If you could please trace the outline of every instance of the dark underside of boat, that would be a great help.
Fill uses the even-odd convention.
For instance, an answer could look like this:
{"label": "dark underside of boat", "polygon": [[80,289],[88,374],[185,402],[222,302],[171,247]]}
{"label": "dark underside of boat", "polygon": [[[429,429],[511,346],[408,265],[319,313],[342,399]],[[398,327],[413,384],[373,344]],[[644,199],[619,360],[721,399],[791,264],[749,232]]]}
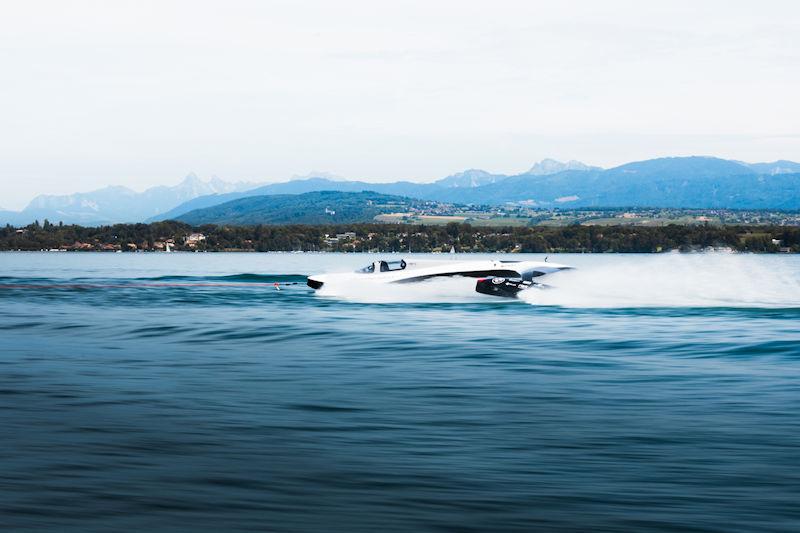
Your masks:
{"label": "dark underside of boat", "polygon": [[429,279],[440,277],[462,277],[475,278],[498,277],[510,277],[512,278],[519,277],[519,272],[512,270],[481,270],[461,272],[452,272],[436,274],[432,274],[413,277],[396,281],[393,283],[410,283],[423,281]]}
{"label": "dark underside of boat", "polygon": [[514,298],[518,293],[533,286],[539,286],[539,284],[517,277],[513,278],[497,277],[488,277],[477,280],[475,290],[479,293],[494,296]]}

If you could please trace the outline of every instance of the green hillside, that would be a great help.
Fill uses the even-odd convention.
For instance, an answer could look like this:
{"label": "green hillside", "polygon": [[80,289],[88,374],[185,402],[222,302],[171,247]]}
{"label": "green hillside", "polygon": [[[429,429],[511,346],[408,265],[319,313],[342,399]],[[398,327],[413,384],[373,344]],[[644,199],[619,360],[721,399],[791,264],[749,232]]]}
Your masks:
{"label": "green hillside", "polygon": [[360,192],[318,191],[301,194],[267,195],[242,198],[211,207],[194,210],[175,218],[180,221],[195,225],[204,224],[248,225],[263,224],[331,224],[365,222],[372,221],[376,215],[397,212],[407,212],[432,203],[398,196],[386,195],[368,191]]}

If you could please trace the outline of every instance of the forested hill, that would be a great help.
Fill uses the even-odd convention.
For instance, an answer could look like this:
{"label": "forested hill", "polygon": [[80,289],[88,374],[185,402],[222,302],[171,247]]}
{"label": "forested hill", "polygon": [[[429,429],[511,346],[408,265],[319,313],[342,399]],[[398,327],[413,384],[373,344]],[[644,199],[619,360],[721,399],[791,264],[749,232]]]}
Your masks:
{"label": "forested hill", "polygon": [[336,224],[372,221],[376,215],[397,212],[407,212],[427,206],[435,203],[366,191],[361,192],[317,191],[301,194],[267,195],[242,198],[211,207],[193,210],[176,218],[177,220],[194,225],[205,224],[251,225],[260,224]]}

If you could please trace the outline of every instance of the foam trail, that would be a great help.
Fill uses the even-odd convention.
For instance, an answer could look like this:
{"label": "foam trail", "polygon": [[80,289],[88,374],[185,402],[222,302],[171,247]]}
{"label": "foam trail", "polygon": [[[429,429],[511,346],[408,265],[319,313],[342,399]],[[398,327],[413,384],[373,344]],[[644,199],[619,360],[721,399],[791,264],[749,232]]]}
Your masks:
{"label": "foam trail", "polygon": [[[520,293],[519,300],[535,305],[587,308],[690,307],[789,307],[800,307],[800,262],[795,257],[718,253],[699,254],[601,255],[575,257],[577,269],[546,276],[539,280],[552,287],[550,291],[533,289]],[[370,281],[366,278],[357,282],[329,282],[318,292],[320,296],[365,303],[499,303],[517,301],[475,293],[475,278],[436,278],[419,283],[391,284]]]}
{"label": "foam trail", "polygon": [[610,262],[602,261],[595,266],[587,265],[575,270],[550,276],[545,280],[554,290],[534,290],[523,292],[520,297],[530,304],[590,308],[681,307],[800,307],[800,263],[785,257],[714,253],[702,254],[669,254],[648,256],[622,257]]}

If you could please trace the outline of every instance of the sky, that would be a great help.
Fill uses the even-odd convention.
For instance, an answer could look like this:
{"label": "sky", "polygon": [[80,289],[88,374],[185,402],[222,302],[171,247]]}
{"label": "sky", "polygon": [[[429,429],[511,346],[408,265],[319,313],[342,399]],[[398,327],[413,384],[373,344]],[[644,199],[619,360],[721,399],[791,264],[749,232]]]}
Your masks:
{"label": "sky", "polygon": [[747,161],[800,160],[800,1],[673,0],[421,1],[218,0],[48,1],[5,2],[0,19],[0,207],[20,209],[37,193],[63,194],[116,184],[138,189],[179,182],[189,172],[231,180],[276,181],[317,170],[366,181],[429,181],[469,168],[517,174],[543,158],[576,159],[605,168],[629,161],[672,155],[710,155]]}

